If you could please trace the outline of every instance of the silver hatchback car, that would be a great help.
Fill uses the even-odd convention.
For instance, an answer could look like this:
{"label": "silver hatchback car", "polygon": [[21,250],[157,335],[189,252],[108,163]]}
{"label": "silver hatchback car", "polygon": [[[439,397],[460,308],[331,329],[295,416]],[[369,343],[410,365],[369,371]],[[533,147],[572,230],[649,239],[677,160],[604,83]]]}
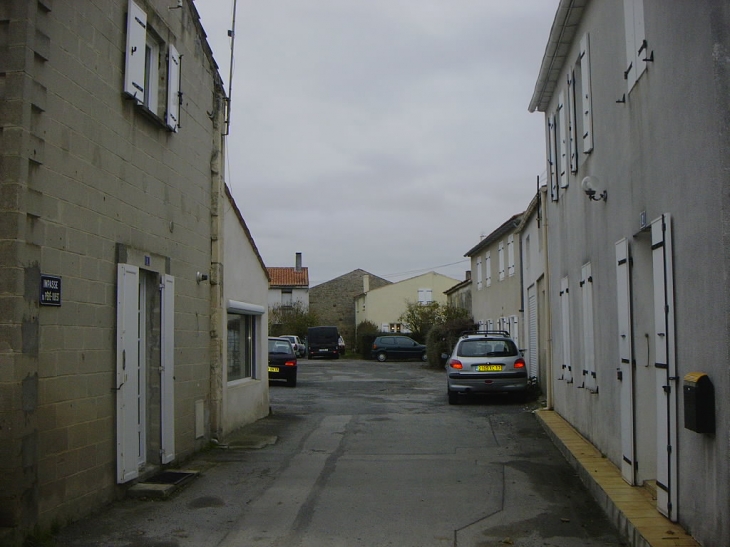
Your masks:
{"label": "silver hatchback car", "polygon": [[449,404],[458,404],[458,394],[506,392],[520,392],[526,395],[528,384],[526,364],[521,352],[506,331],[481,331],[463,334],[455,345],[450,356],[446,355],[447,392]]}

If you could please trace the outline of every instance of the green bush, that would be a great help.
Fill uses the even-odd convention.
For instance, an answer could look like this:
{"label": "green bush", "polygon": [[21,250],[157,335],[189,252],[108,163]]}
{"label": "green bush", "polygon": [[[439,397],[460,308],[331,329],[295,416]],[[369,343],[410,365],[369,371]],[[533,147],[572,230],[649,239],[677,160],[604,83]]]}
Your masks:
{"label": "green bush", "polygon": [[363,357],[368,359],[370,356],[370,352],[374,339],[381,334],[377,325],[370,321],[365,320],[357,325],[356,332],[355,351]]}
{"label": "green bush", "polygon": [[426,339],[428,362],[429,367],[436,368],[442,368],[445,363],[442,354],[450,354],[460,335],[466,331],[474,330],[476,327],[472,318],[462,316],[450,319],[441,324],[434,325],[429,331]]}

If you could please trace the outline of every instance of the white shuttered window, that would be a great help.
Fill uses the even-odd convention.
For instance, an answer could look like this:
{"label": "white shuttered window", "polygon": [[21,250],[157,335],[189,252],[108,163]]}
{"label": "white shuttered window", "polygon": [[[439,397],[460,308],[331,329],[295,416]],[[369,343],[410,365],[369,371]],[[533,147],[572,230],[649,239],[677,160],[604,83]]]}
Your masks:
{"label": "white shuttered window", "polygon": [[646,48],[644,22],[644,15],[643,0],[624,0],[624,12],[626,44],[626,64],[624,77],[627,81],[627,91],[630,92],[637,81],[646,69],[646,62],[643,60],[648,57],[649,53]]}
{"label": "white shuttered window", "polygon": [[582,129],[583,153],[588,154],[593,150],[592,107],[591,84],[590,51],[590,45],[589,34],[586,33],[581,40],[580,47],[580,57],[581,87],[582,96],[581,99],[582,119],[583,117]]}

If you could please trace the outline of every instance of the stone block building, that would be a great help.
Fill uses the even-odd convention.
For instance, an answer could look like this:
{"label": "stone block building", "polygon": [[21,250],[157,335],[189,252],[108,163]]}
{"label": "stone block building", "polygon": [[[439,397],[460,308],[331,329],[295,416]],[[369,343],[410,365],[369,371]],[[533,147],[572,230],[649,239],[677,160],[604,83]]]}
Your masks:
{"label": "stone block building", "polygon": [[[223,370],[227,335],[223,311],[223,128],[228,102],[193,1],[141,0],[5,0],[0,7],[0,545],[18,545],[29,530],[75,519],[123,495],[127,485],[184,459],[210,442],[211,432],[222,431],[222,417],[211,411],[211,386],[226,385]],[[264,315],[267,278],[262,265],[255,265],[263,291],[250,291]],[[231,300],[243,292],[231,288],[226,294]]]}
{"label": "stone block building", "polygon": [[311,288],[309,293],[310,303],[310,310],[317,315],[322,325],[336,325],[341,335],[349,346],[354,348],[356,326],[354,300],[357,295],[391,284],[391,282],[383,278],[373,275],[362,269],[356,269],[346,274]]}

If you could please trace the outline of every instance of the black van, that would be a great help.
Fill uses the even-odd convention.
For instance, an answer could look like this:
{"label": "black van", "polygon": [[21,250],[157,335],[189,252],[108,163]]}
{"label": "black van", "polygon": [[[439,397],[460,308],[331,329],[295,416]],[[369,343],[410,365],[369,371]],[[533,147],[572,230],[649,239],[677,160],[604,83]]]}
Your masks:
{"label": "black van", "polygon": [[307,346],[309,359],[319,356],[330,358],[339,359],[339,340],[340,336],[337,327],[333,326],[308,327]]}

